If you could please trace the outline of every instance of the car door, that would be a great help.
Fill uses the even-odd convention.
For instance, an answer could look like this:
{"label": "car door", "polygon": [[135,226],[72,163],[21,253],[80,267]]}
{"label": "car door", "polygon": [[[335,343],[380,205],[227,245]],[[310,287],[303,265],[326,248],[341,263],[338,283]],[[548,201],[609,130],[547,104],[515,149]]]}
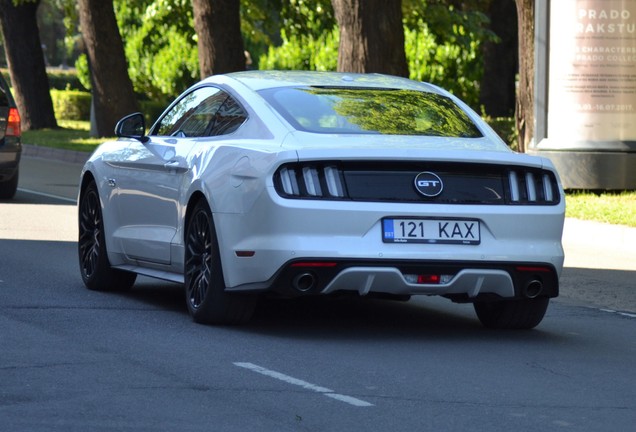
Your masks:
{"label": "car door", "polygon": [[200,137],[207,136],[216,113],[228,95],[213,87],[201,87],[183,96],[167,111],[150,133],[148,142],[144,143],[134,140],[129,143],[124,157],[120,154],[108,163],[114,168],[113,177],[107,181],[117,192],[113,194],[118,216],[118,227],[115,232],[114,237],[127,257],[141,264],[145,262],[161,264],[171,264],[170,245],[177,231],[179,212],[179,198],[189,182],[189,167],[188,156]]}

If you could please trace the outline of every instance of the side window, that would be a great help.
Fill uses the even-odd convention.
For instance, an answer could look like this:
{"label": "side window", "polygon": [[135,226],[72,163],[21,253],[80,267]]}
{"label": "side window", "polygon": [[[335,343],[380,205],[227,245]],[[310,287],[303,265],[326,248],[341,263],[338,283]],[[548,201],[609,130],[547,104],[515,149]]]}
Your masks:
{"label": "side window", "polygon": [[229,134],[236,130],[245,122],[247,115],[243,109],[232,97],[228,97],[218,110],[215,116],[215,120],[211,130],[210,135],[215,136]]}
{"label": "side window", "polygon": [[215,118],[216,113],[228,97],[224,92],[217,88],[211,87],[204,87],[197,89],[181,98],[177,104],[170,109],[163,117],[151,133],[152,135],[167,136],[192,137],[201,137],[209,134],[208,130]]}

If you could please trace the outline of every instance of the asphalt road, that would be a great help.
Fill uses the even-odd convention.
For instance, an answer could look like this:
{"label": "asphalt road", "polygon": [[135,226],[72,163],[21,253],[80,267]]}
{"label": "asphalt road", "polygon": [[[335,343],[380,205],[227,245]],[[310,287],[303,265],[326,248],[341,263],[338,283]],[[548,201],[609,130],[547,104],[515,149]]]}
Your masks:
{"label": "asphalt road", "polygon": [[[568,221],[564,241],[569,258],[562,279],[562,296],[552,302],[544,321],[533,332],[492,332],[481,327],[470,307],[435,298],[414,299],[407,303],[326,299],[307,301],[269,301],[261,304],[252,323],[242,327],[210,327],[193,324],[186,311],[181,286],[144,278],[129,293],[112,294],[86,291],[78,274],[76,250],[75,199],[79,170],[77,165],[25,158],[18,196],[12,202],[0,202],[0,431],[12,431],[489,431],[632,430],[636,420],[636,319],[634,250],[629,241],[631,231]],[[609,244],[588,245],[598,235]],[[605,261],[604,252],[620,254]]]}

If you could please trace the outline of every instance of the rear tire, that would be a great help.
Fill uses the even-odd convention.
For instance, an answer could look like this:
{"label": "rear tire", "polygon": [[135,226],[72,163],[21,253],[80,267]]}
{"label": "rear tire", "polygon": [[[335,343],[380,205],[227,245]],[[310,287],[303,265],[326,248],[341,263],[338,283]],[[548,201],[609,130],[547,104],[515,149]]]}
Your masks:
{"label": "rear tire", "polygon": [[100,201],[96,185],[93,180],[81,194],[78,208],[79,228],[78,251],[80,271],[83,281],[88,289],[100,291],[122,291],[130,289],[136,280],[136,274],[112,268],[108,260]]}
{"label": "rear tire", "polygon": [[517,299],[494,301],[474,302],[474,308],[477,316],[483,325],[488,328],[499,329],[531,329],[537,326],[542,320],[547,310],[549,299],[548,297],[538,297],[530,299]]}
{"label": "rear tire", "polygon": [[14,197],[16,193],[18,185],[19,175],[19,168],[17,168],[13,176],[8,180],[0,182],[0,199],[10,199]]}
{"label": "rear tire", "polygon": [[205,201],[201,200],[195,206],[187,222],[185,238],[185,260],[184,271],[186,302],[190,314],[195,322],[205,324],[241,324],[250,320],[256,305],[256,295],[250,294],[226,293],[217,238],[213,223],[211,210]]}

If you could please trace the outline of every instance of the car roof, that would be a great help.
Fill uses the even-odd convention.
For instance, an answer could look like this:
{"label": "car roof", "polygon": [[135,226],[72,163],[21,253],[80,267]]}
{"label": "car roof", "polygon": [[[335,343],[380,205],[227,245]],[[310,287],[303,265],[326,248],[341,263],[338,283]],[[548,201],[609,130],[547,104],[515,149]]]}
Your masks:
{"label": "car roof", "polygon": [[406,89],[442,93],[438,88],[429,84],[390,75],[331,72],[309,71],[245,71],[213,76],[204,81],[214,82],[232,80],[237,81],[255,91],[274,88],[287,87],[310,86],[341,87],[347,87],[358,88],[362,87],[379,88]]}

